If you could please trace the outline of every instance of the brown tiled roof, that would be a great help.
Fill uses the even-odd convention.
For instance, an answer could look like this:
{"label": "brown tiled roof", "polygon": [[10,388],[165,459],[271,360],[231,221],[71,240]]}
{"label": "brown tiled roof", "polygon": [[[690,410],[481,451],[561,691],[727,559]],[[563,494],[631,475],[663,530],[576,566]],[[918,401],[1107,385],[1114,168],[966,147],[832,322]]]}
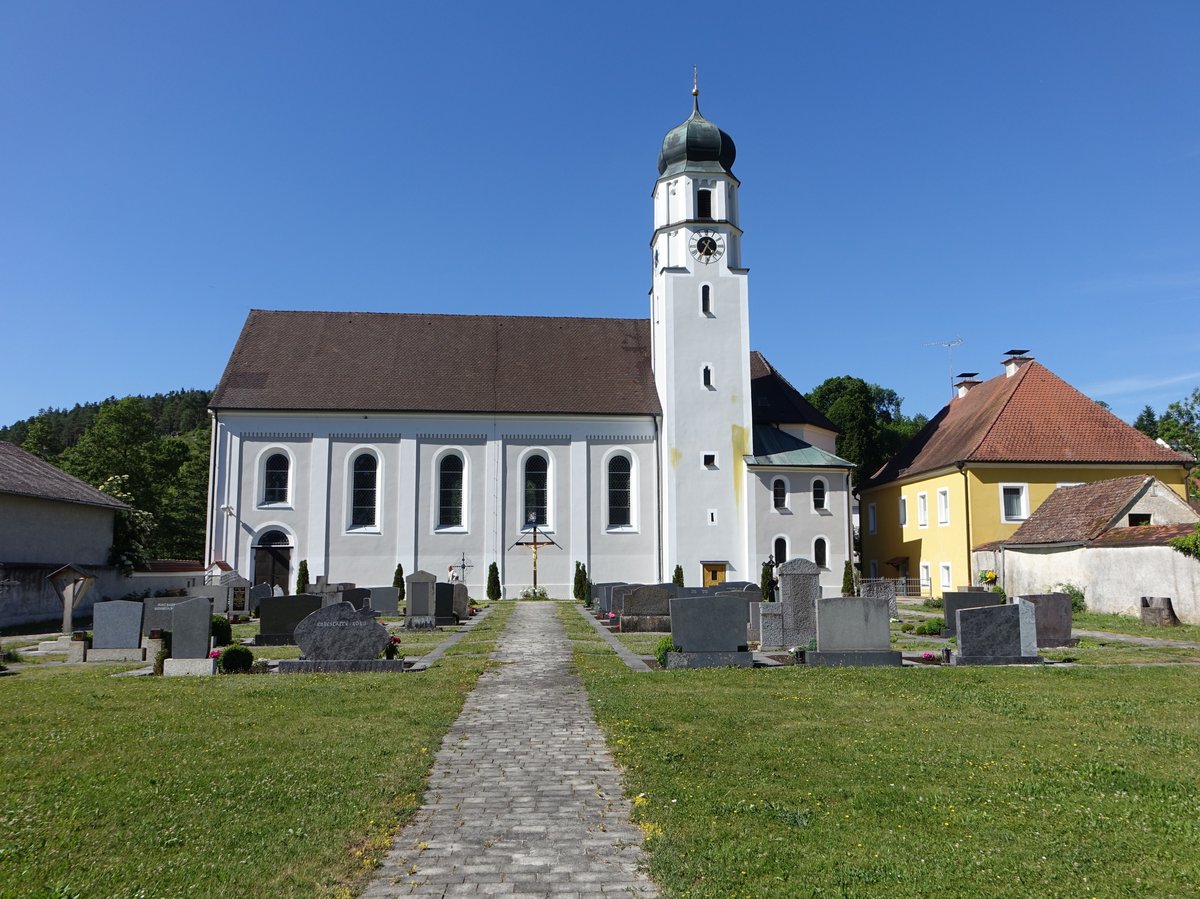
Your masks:
{"label": "brown tiled roof", "polygon": [[164,560],[151,560],[146,563],[145,570],[152,573],[187,573],[204,571],[204,567],[201,561],[166,559]]}
{"label": "brown tiled roof", "polygon": [[900,452],[874,475],[867,487],[964,462],[1158,464],[1184,464],[1191,460],[1156,443],[1062,380],[1036,361],[1029,361],[1012,378],[1002,374],[972,388],[965,397],[957,397],[940,411]]}
{"label": "brown tiled roof", "polygon": [[777,371],[759,351],[751,351],[750,356],[750,369],[753,423],[758,424],[810,424],[835,432],[839,430]]}
{"label": "brown tiled roof", "polygon": [[650,364],[650,321],[631,319],[251,310],[211,402],[213,409],[480,412],[484,413],[655,414],[661,412]]}
{"label": "brown tiled roof", "polygon": [[1196,524],[1167,524],[1113,528],[1089,542],[1089,547],[1114,547],[1157,546],[1166,545],[1173,539],[1190,535],[1196,531]]}
{"label": "brown tiled roof", "polygon": [[1045,500],[1005,543],[1014,545],[1076,543],[1086,542],[1103,533],[1134,500],[1153,478],[1149,476],[1134,475],[1126,477],[1058,488]]}
{"label": "brown tiled roof", "polygon": [[8,494],[111,508],[115,510],[126,509],[126,505],[11,443],[0,441],[0,494]]}

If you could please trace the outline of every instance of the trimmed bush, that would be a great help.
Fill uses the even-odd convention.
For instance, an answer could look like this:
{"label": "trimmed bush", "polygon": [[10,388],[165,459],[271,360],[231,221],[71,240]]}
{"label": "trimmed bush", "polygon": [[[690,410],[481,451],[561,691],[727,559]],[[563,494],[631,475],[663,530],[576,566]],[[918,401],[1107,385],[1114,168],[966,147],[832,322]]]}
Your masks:
{"label": "trimmed bush", "polygon": [[249,673],[255,659],[253,653],[248,647],[238,644],[229,646],[222,652],[219,661],[219,669],[225,673]]}
{"label": "trimmed bush", "polygon": [[940,636],[945,626],[944,619],[940,617],[935,617],[926,620],[915,628],[914,633],[921,635],[927,635]]}
{"label": "trimmed bush", "polygon": [[842,592],[844,596],[851,596],[856,595],[854,584],[854,572],[851,560],[845,560],[843,569]]}
{"label": "trimmed bush", "polygon": [[215,646],[228,646],[232,641],[232,627],[229,621],[223,616],[213,615],[212,618],[211,631]]}
{"label": "trimmed bush", "polygon": [[684,581],[684,573],[681,565],[677,564],[674,569],[672,579],[672,583],[681,587],[685,586]]}
{"label": "trimmed bush", "polygon": [[486,591],[489,601],[496,601],[500,599],[501,595],[501,589],[498,571],[498,566],[496,562],[492,562],[489,566]]}
{"label": "trimmed bush", "polygon": [[654,656],[661,668],[665,669],[667,666],[667,654],[674,651],[680,651],[680,647],[676,646],[671,635],[666,635],[660,639],[656,645]]}
{"label": "trimmed bush", "polygon": [[395,570],[393,581],[393,587],[398,589],[398,599],[401,600],[405,599],[405,592],[406,588],[403,565],[398,563]]}
{"label": "trimmed bush", "polygon": [[307,593],[309,585],[309,573],[307,564],[307,560],[301,560],[298,570],[296,589],[297,594]]}

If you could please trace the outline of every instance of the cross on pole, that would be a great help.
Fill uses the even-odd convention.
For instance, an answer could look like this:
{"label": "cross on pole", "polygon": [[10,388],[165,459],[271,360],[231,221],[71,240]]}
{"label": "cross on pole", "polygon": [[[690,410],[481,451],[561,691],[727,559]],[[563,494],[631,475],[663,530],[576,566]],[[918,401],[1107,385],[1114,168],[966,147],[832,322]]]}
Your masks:
{"label": "cross on pole", "polygon": [[465,576],[466,570],[474,567],[473,564],[468,563],[466,559],[465,553],[462,553],[460,563],[450,567],[459,569],[460,574],[458,579],[465,584]]}
{"label": "cross on pole", "polygon": [[559,546],[552,538],[542,535],[545,539],[541,542],[537,541],[539,536],[536,513],[531,512],[528,517],[528,522],[531,528],[530,540],[519,540],[512,546],[530,546],[532,557],[533,586],[536,590],[538,584],[538,554],[539,548],[552,545]]}

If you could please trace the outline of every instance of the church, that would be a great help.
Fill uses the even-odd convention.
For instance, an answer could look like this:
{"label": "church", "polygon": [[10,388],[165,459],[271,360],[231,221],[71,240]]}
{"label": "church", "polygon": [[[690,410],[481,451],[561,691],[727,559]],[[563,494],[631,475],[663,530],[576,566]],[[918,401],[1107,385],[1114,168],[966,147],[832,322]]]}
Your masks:
{"label": "church", "polygon": [[515,597],[535,580],[530,540],[552,541],[537,553],[537,582],[554,596],[569,597],[576,562],[584,562],[592,580],[655,583],[669,580],[678,564],[688,586],[759,580],[762,563],[804,556],[820,566],[825,594],[839,594],[844,562],[851,558],[850,463],[834,455],[836,430],[749,342],[748,269],[743,266],[734,144],[731,137],[701,115],[695,89],[692,114],[663,138],[653,196],[652,281],[648,319],[251,310],[211,401],[212,443],[206,564],[228,566],[246,578],[292,588],[302,559],[310,576],[369,585],[390,584],[397,564],[445,576],[456,565],[474,596],[483,596],[488,566],[496,562],[506,597]]}

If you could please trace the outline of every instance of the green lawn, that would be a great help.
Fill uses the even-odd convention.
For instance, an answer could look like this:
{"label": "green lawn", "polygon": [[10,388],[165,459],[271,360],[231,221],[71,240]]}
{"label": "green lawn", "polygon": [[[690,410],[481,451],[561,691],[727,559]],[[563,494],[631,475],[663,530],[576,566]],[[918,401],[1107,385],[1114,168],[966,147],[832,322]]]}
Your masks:
{"label": "green lawn", "polygon": [[633,673],[611,654],[591,648],[600,642],[573,610],[564,610],[563,622],[580,648],[574,657],[599,721],[624,771],[636,818],[647,833],[650,871],[668,896],[1192,896],[1200,892],[1200,696],[1195,668],[759,669]]}
{"label": "green lawn", "polygon": [[1079,664],[1103,664],[1108,665],[1125,664],[1178,663],[1200,663],[1200,648],[1168,647],[1154,647],[1109,640],[1100,640],[1093,638],[1081,638],[1078,647],[1040,650],[1039,654],[1048,659],[1075,662]]}
{"label": "green lawn", "polygon": [[389,844],[392,833],[417,809],[433,754],[487,661],[483,655],[511,612],[500,607],[470,634],[470,651],[448,656],[430,671],[413,675],[252,675],[209,678],[111,678],[114,667],[63,666],[32,668],[0,681],[0,889],[0,897],[293,896],[341,895],[368,873]]}
{"label": "green lawn", "polygon": [[1192,625],[1184,624],[1170,628],[1154,627],[1143,625],[1139,619],[1129,616],[1091,612],[1073,613],[1073,628],[1095,630],[1131,635],[1200,643],[1200,625]]}
{"label": "green lawn", "polygon": [[668,633],[646,632],[644,633],[619,633],[615,635],[621,643],[639,656],[650,657],[654,655],[656,646],[663,636],[667,637]]}

